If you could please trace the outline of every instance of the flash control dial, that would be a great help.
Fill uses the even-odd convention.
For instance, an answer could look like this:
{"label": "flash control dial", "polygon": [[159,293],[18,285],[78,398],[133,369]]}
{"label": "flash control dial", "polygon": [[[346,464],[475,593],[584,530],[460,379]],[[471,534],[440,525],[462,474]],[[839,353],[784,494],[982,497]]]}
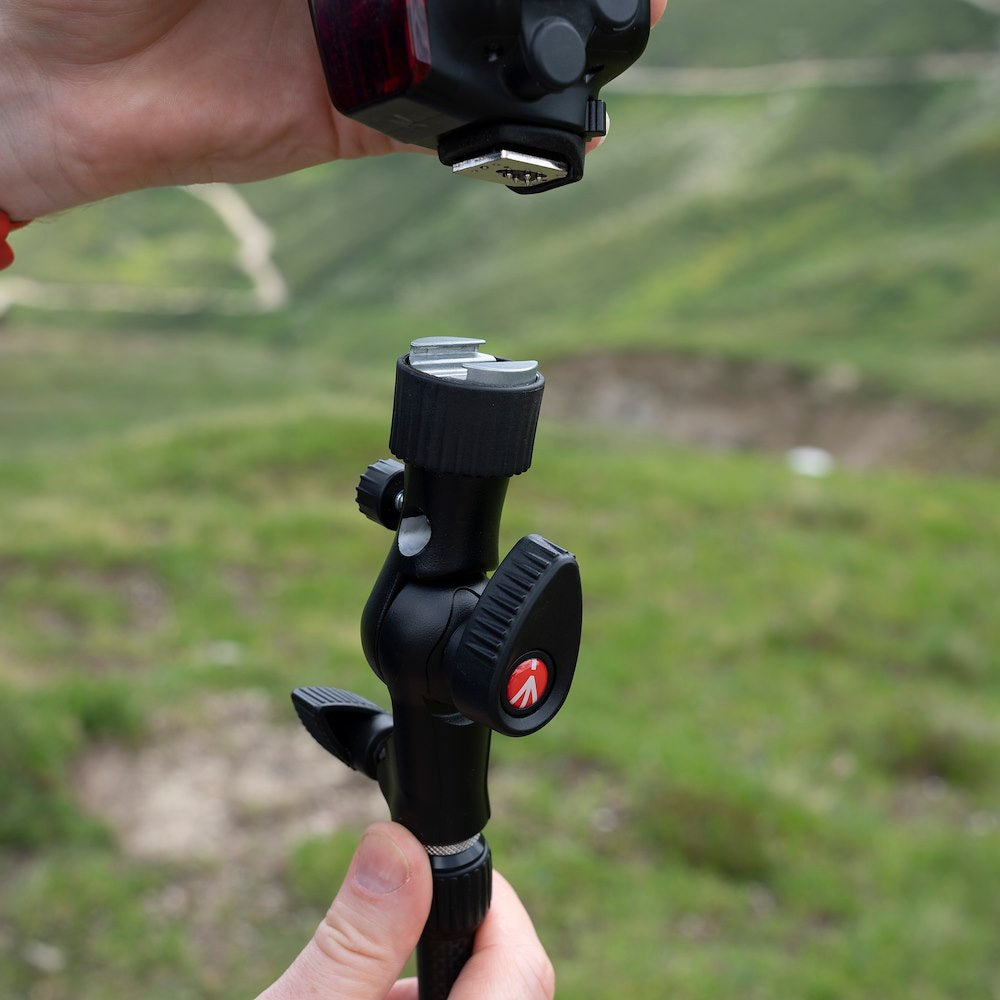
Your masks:
{"label": "flash control dial", "polygon": [[640,13],[640,0],[591,0],[593,9],[598,23],[615,30],[622,29],[633,23]]}
{"label": "flash control dial", "polygon": [[508,736],[522,736],[535,732],[552,719],[567,697],[575,669],[582,628],[582,595],[579,570],[575,557],[540,535],[522,537],[493,574],[468,622],[449,647],[445,660],[454,704],[465,716]]}
{"label": "flash control dial", "polygon": [[563,90],[579,80],[583,74],[586,63],[586,45],[577,28],[563,17],[553,16],[533,25],[525,40],[525,47],[530,74],[545,92],[555,92]]}

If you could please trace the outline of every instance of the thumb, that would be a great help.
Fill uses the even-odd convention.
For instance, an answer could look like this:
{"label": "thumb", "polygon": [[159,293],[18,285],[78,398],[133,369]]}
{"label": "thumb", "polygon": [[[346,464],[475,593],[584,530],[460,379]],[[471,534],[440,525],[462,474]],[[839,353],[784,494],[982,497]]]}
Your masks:
{"label": "thumb", "polygon": [[429,911],[432,892],[430,867],[424,847],[403,827],[393,823],[381,823],[371,826],[363,836],[341,888],[308,945],[279,980],[261,995],[257,1000],[300,1000],[307,997],[335,997],[339,1000],[383,1000],[416,945]]}

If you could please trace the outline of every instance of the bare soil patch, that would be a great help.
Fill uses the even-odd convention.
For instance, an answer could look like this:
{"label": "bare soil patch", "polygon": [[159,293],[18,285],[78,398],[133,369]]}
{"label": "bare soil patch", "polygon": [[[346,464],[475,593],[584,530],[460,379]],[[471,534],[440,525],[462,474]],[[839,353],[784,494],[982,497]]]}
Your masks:
{"label": "bare soil patch", "polygon": [[938,472],[993,474],[1000,472],[1000,442],[991,439],[986,431],[993,414],[904,399],[864,383],[854,367],[839,364],[817,372],[776,364],[669,352],[637,351],[595,353],[546,364],[546,414],[576,423],[638,429],[677,444],[721,451],[750,450],[780,452],[805,445],[826,450],[842,465],[856,470],[888,465]]}
{"label": "bare soil patch", "polygon": [[276,870],[283,865],[293,844],[309,836],[327,833],[346,825],[362,825],[386,815],[384,803],[375,783],[334,762],[297,723],[276,724],[271,717],[269,699],[261,692],[243,691],[205,697],[194,717],[168,713],[156,721],[144,746],[99,745],[84,755],[77,767],[76,786],[82,804],[112,827],[124,853],[144,860],[181,862],[244,861],[259,870]]}

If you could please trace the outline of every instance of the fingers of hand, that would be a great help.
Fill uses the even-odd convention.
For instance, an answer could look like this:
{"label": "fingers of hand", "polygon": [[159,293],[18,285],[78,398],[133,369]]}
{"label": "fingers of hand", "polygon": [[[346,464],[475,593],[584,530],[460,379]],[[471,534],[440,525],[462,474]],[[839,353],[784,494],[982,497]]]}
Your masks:
{"label": "fingers of hand", "polygon": [[502,876],[494,872],[493,897],[490,912],[477,935],[473,955],[463,970],[450,996],[450,1000],[544,1000],[552,1000],[555,990],[555,976],[552,964],[538,938],[530,918],[514,891]]}
{"label": "fingers of hand", "polygon": [[429,864],[423,847],[410,833],[396,824],[382,823],[370,827],[363,837],[341,889],[313,937],[290,968],[259,1000],[297,1000],[309,996],[334,996],[342,1000],[382,1000],[391,989],[403,965],[415,947],[429,910],[432,890]]}

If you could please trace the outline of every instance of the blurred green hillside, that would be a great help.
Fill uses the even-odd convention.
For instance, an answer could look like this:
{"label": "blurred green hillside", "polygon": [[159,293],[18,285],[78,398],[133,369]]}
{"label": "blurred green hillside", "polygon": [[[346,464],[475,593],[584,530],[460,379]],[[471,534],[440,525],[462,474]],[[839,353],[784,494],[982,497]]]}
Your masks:
{"label": "blurred green hillside", "polygon": [[678,4],[670,10],[662,30],[655,33],[643,61],[657,65],[698,66],[741,66],[804,58],[873,56],[910,57],[931,51],[994,51],[997,40],[996,14],[988,1],[980,4],[947,0],[880,0],[874,3],[856,2],[810,7],[788,0],[765,0],[752,6],[736,6],[720,0],[706,0],[700,3]]}
{"label": "blurred green hillside", "polygon": [[[1000,83],[996,69],[946,81],[923,80],[913,57],[928,52],[995,53],[998,17],[962,0],[898,0],[812,9],[773,0],[746,9],[707,0],[677,5],[651,43],[644,67],[733,66],[804,59],[885,56],[910,82],[709,97],[632,94],[626,77],[610,99],[615,135],[589,162],[587,182],[538,199],[456,183],[430,158],[342,164],[248,187],[243,192],[277,236],[275,260],[291,289],[288,308],[253,320],[211,314],[143,316],[141,325],[175,331],[220,330],[274,343],[316,343],[356,363],[383,359],[411,335],[438,331],[502,335],[510,351],[550,357],[596,345],[646,344],[778,358],[814,366],[847,359],[884,383],[946,400],[994,401],[1000,184]],[[231,261],[231,240],[206,207],[175,190],[139,194],[69,214],[19,234],[19,276],[45,281],[238,289],[246,282]],[[137,318],[18,309],[12,315],[19,323],[136,328]]]}
{"label": "blurred green hillside", "polygon": [[[0,994],[4,1000],[250,998],[288,964],[335,891],[361,827],[381,809],[295,733],[287,692],[298,683],[338,684],[380,700],[380,685],[362,661],[356,624],[389,539],[352,508],[357,473],[386,450],[394,359],[414,336],[477,333],[504,355],[538,357],[550,379],[533,469],[511,485],[503,542],[537,530],[579,554],[587,597],[584,652],[567,710],[531,741],[495,740],[490,838],[498,866],[520,889],[559,971],[559,997],[699,1000],[1000,997],[1000,617],[1000,269],[1000,20],[988,0],[893,0],[812,7],[770,0],[746,8],[711,0],[674,0],[640,68],[608,94],[614,133],[576,186],[533,199],[453,179],[429,157],[337,164],[239,189],[258,221],[275,235],[271,259],[289,295],[262,308],[220,213],[180,189],[138,193],[39,222],[16,234],[17,267],[1,281],[0,410]],[[821,415],[838,440],[888,438],[868,468],[815,479],[793,475],[773,451],[781,437],[737,433],[768,402],[772,426]],[[735,428],[724,444],[684,431],[703,397]],[[610,418],[598,404],[612,390],[625,400]],[[674,409],[650,414],[642,388]]]}

